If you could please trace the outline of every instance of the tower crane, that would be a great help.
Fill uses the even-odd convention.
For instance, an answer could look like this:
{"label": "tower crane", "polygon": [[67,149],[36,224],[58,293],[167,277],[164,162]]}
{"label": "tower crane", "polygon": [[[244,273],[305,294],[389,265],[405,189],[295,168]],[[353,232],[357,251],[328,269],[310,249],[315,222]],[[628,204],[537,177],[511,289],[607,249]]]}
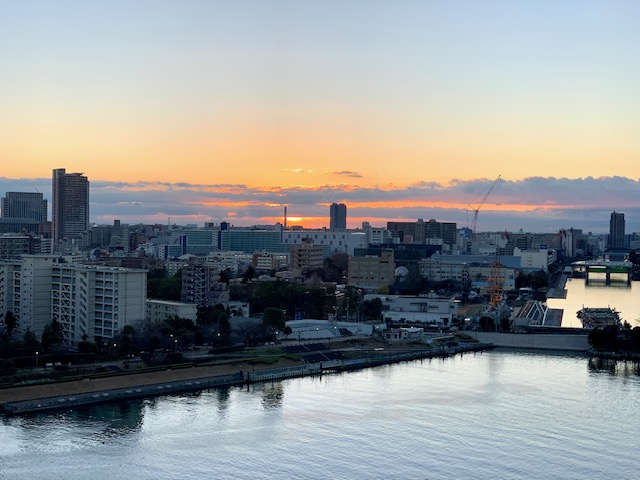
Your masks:
{"label": "tower crane", "polygon": [[[501,173],[487,189],[482,198],[480,202],[474,208],[471,204],[467,204],[471,212],[473,210],[472,233],[474,239],[476,235],[476,230],[478,217],[478,213],[486,201],[488,197],[494,188],[501,178]],[[475,198],[482,194],[482,192]]]}

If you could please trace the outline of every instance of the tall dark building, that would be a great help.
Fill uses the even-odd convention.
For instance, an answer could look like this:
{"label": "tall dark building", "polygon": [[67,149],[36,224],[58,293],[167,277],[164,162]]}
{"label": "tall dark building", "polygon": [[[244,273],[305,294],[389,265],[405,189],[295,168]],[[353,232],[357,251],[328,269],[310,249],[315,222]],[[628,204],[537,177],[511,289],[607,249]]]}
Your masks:
{"label": "tall dark building", "polygon": [[623,213],[619,213],[615,212],[611,212],[610,223],[608,245],[608,250],[619,250],[625,248],[625,221]]}
{"label": "tall dark building", "polygon": [[330,207],[330,229],[346,229],[347,212],[347,208],[346,204],[341,204],[333,203]]}
{"label": "tall dark building", "polygon": [[54,244],[65,238],[73,238],[88,230],[89,226],[89,180],[81,173],[66,173],[65,169],[54,169],[52,184],[52,237]]}
{"label": "tall dark building", "polygon": [[46,223],[47,219],[47,200],[44,201],[42,193],[20,192],[7,192],[1,203],[2,210],[1,215],[2,218],[27,219],[42,224]]}

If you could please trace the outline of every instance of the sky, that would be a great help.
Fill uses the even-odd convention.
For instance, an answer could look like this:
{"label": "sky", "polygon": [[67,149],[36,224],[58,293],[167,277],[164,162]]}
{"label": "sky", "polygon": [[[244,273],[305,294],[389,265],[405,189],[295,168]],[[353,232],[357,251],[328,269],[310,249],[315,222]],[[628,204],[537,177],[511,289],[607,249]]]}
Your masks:
{"label": "sky", "polygon": [[[636,61],[640,44],[639,1],[442,1],[296,1],[292,0],[70,1],[0,1],[0,192],[37,189],[50,199],[52,168],[84,173],[91,181],[91,220],[96,223],[125,222],[196,223],[229,221],[235,225],[271,224],[282,219],[284,205],[288,207],[289,223],[312,227],[328,226],[329,204],[342,201],[348,205],[348,227],[358,227],[364,220],[381,227],[389,220],[435,219],[470,226],[473,210],[479,208],[477,230],[548,231],[571,227],[607,232],[610,211],[625,212],[628,231],[640,230],[640,62]],[[500,174],[484,205],[481,199]]]}

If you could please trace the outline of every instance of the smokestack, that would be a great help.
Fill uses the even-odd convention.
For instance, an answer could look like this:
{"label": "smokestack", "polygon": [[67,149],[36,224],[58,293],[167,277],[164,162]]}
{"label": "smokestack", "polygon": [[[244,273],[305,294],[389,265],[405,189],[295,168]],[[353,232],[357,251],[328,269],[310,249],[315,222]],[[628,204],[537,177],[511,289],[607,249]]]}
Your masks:
{"label": "smokestack", "polygon": [[284,210],[284,226],[286,229],[287,225],[287,208],[285,205]]}

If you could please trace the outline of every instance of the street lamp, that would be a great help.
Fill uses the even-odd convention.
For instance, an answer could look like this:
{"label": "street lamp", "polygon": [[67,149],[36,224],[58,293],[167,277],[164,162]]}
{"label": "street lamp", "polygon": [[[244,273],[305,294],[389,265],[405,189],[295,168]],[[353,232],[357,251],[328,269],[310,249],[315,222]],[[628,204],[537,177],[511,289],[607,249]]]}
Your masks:
{"label": "street lamp", "polygon": [[175,348],[174,346],[174,350],[176,353],[178,348],[177,345],[178,341],[176,338],[174,341]]}
{"label": "street lamp", "polygon": [[35,353],[36,358],[35,365],[36,370],[38,367],[39,353],[37,350]]}
{"label": "street lamp", "polygon": [[319,329],[317,326],[316,329],[317,339],[319,339]]}

